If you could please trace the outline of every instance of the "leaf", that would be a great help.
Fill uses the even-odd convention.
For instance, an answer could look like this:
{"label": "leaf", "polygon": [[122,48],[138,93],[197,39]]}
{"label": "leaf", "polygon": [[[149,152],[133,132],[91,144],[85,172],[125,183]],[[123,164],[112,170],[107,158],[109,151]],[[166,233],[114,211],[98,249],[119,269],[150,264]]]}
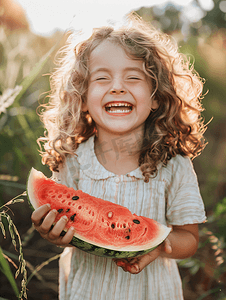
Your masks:
{"label": "leaf", "polygon": [[14,101],[19,94],[22,89],[22,86],[17,86],[13,89],[6,89],[0,97],[0,116],[2,112],[3,113],[6,113],[6,109],[14,103]]}
{"label": "leaf", "polygon": [[3,254],[1,247],[0,248],[0,264],[2,268],[3,272],[4,275],[6,276],[10,283],[13,289],[16,296],[19,297],[19,290],[18,290],[16,282],[11,271],[8,263],[4,257]]}
{"label": "leaf", "polygon": [[47,52],[35,66],[27,77],[23,80],[21,84],[22,88],[18,95],[16,97],[14,103],[17,103],[15,104],[19,105],[19,101],[26,91],[36,78],[39,74],[43,67],[44,67],[48,60],[50,55],[52,54],[55,49],[57,45],[56,43],[48,52]]}

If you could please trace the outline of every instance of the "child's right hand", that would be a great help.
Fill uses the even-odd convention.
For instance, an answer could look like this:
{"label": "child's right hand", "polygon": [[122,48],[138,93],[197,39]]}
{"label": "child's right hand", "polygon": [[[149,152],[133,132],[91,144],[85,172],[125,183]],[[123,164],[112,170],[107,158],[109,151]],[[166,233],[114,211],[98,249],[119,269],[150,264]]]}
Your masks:
{"label": "child's right hand", "polygon": [[66,216],[62,216],[55,224],[53,228],[52,227],[53,224],[58,213],[55,209],[51,210],[49,203],[44,205],[38,208],[33,212],[31,217],[32,223],[33,223],[35,228],[40,234],[43,238],[54,244],[58,246],[72,246],[69,244],[73,237],[75,230],[72,226],[70,228],[64,236],[60,236],[61,232],[65,229],[65,226],[68,220]]}

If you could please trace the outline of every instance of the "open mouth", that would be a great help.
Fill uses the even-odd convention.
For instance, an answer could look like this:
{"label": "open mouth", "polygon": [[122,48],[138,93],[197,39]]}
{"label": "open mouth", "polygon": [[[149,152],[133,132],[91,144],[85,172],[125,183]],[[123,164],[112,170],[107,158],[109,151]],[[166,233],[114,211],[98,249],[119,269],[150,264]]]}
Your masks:
{"label": "open mouth", "polygon": [[105,107],[106,112],[107,112],[111,114],[127,114],[131,112],[133,108],[133,105],[129,103],[125,102],[111,102],[106,104]]}

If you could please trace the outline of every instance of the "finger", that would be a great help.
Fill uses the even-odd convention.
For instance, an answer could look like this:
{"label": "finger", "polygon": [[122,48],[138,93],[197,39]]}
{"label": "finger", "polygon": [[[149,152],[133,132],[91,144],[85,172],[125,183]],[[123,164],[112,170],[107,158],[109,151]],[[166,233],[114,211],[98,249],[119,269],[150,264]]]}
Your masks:
{"label": "finger", "polygon": [[135,264],[131,265],[130,273],[135,274],[139,273],[140,272],[149,264],[153,261],[159,256],[160,252],[158,248],[157,248],[151,252],[148,253],[148,254],[141,256]]}
{"label": "finger", "polygon": [[41,220],[48,212],[51,208],[50,204],[46,204],[42,206],[41,206],[34,211],[31,216],[32,223],[37,226],[40,225],[41,221]]}
{"label": "finger", "polygon": [[49,239],[54,240],[58,238],[59,238],[59,237],[61,233],[64,229],[66,224],[67,224],[68,219],[67,216],[62,216],[57,222],[54,226],[52,230],[50,231],[48,235]]}
{"label": "finger", "polygon": [[70,227],[66,234],[61,238],[61,240],[60,244],[63,245],[68,245],[71,241],[73,237],[75,232],[75,228],[74,227]]}
{"label": "finger", "polygon": [[125,267],[126,263],[122,261],[118,261],[116,262],[117,266],[122,267],[122,268]]}
{"label": "finger", "polygon": [[36,225],[36,228],[39,232],[41,234],[46,234],[51,230],[51,226],[52,226],[58,213],[57,210],[53,209],[54,210],[49,211],[47,215],[45,217],[42,223],[38,228]]}
{"label": "finger", "polygon": [[128,259],[128,263],[133,264],[137,262],[138,260],[138,258],[136,257],[132,258],[130,258]]}
{"label": "finger", "polygon": [[164,251],[168,254],[172,253],[172,247],[169,239],[167,238],[165,241],[164,247]]}

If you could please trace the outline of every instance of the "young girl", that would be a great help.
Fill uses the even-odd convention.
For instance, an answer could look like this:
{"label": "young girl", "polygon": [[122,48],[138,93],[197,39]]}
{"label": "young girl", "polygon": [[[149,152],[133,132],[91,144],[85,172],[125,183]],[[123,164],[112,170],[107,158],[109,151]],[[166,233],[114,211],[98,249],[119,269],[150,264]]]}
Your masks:
{"label": "young girl", "polygon": [[196,252],[198,244],[198,224],[205,221],[204,207],[200,194],[196,177],[190,159],[198,155],[204,147],[203,138],[204,127],[199,115],[202,110],[200,102],[203,84],[189,62],[185,60],[167,36],[133,16],[128,24],[116,30],[106,27],[94,30],[91,37],[75,46],[71,39],[61,66],[52,78],[52,92],[49,103],[43,114],[43,120],[48,132],[48,136],[40,140],[46,142],[43,163],[48,164],[53,173],[53,178],[61,183],[92,195],[127,207],[133,213],[151,218],[172,227],[168,239],[155,250],[144,256],[132,259],[113,260],[88,254],[74,247],[67,247],[75,231],[72,227],[63,238],[60,234],[68,220],[63,216],[52,228],[57,212],[47,205],[38,208],[32,215],[32,222],[43,238],[57,245],[66,247],[60,261],[60,299],[75,300],[103,300],[107,299],[124,300],[146,299],[157,300],[183,300],[181,281],[175,259],[187,258]]}

